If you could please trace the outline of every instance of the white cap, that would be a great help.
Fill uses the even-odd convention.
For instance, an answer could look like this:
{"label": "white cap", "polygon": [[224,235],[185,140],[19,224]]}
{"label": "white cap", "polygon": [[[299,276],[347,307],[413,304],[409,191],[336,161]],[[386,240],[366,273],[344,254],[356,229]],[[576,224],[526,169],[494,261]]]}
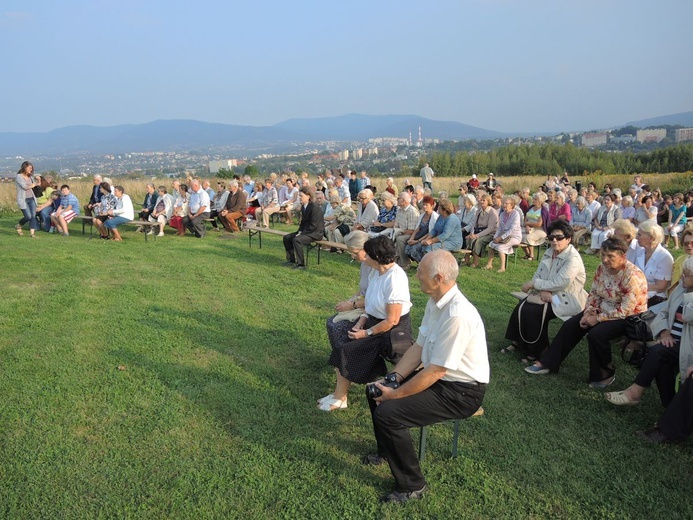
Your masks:
{"label": "white cap", "polygon": [[473,174],[472,177],[474,179],[478,178],[477,177],[476,174]]}

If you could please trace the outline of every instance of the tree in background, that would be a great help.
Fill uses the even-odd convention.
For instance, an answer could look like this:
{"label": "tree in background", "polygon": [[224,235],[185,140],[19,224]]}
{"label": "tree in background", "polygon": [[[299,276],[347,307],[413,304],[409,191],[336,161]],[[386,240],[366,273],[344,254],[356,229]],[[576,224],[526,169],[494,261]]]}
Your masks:
{"label": "tree in background", "polygon": [[215,176],[218,178],[225,179],[232,179],[235,174],[235,172],[233,168],[220,168],[216,174]]}
{"label": "tree in background", "polygon": [[244,171],[244,175],[248,175],[252,178],[256,177],[259,175],[259,171],[257,167],[254,165],[250,164],[248,165],[247,165]]}

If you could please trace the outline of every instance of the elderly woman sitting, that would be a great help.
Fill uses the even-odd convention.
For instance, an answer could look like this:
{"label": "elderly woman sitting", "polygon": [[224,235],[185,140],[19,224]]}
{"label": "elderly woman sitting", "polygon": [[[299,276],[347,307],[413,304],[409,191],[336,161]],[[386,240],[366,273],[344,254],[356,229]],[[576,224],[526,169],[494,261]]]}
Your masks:
{"label": "elderly woman sitting", "polygon": [[439,216],[435,224],[433,231],[421,243],[423,247],[423,254],[438,249],[444,249],[448,251],[456,251],[460,249],[462,245],[462,235],[460,222],[454,212],[454,204],[448,199],[441,199],[438,204],[438,208]]}
{"label": "elderly woman sitting", "polygon": [[524,260],[534,260],[534,247],[544,244],[546,237],[546,231],[548,224],[548,210],[544,204],[547,197],[544,192],[539,191],[533,194],[532,199],[533,205],[528,210],[525,216],[524,225],[524,229],[522,235],[522,244],[528,244],[523,248],[525,255]]}
{"label": "elderly woman sitting", "polygon": [[[325,411],[347,408],[347,393],[352,382],[364,384],[374,380],[386,373],[385,358],[396,358],[393,348],[392,336],[397,337],[399,342],[403,339],[411,340],[411,322],[409,313],[411,306],[408,278],[403,269],[395,263],[395,245],[386,237],[380,236],[367,240],[363,246],[364,255],[363,260],[372,270],[370,274],[364,300],[364,312],[352,327],[346,330],[340,327],[338,334],[334,330],[329,336],[332,349],[329,361],[335,368],[337,383],[334,391],[318,401],[318,409]],[[352,254],[357,255],[362,253],[351,250]]]}
{"label": "elderly woman sitting", "polygon": [[666,305],[657,315],[651,325],[652,333],[659,343],[649,347],[643,364],[633,384],[623,391],[604,394],[607,400],[616,405],[638,405],[645,389],[651,385],[652,381],[656,381],[663,406],[668,406],[674,397],[676,373],[681,370],[681,381],[685,380],[686,375],[685,371],[693,362],[693,258],[687,258],[683,265],[683,272],[680,283],[671,295]]}
{"label": "elderly woman sitting", "polygon": [[506,269],[506,256],[513,253],[513,246],[520,244],[521,240],[520,215],[515,209],[515,200],[511,197],[505,197],[503,200],[503,210],[499,216],[499,224],[493,239],[489,245],[487,265],[482,269],[489,270],[493,268],[494,251],[498,251],[501,262],[498,272],[504,272]]}
{"label": "elderly woman sitting", "polygon": [[422,211],[420,215],[418,226],[407,242],[405,249],[405,255],[410,259],[418,262],[424,255],[422,241],[429,237],[432,232],[439,217],[438,213],[434,211],[435,201],[431,196],[423,196]]}
{"label": "elderly woman sitting", "polygon": [[601,243],[613,233],[612,228],[613,222],[621,218],[621,210],[615,203],[617,198],[615,194],[604,194],[603,200],[603,204],[599,209],[593,220],[593,225],[591,247],[586,252],[586,254],[595,254],[601,247]]}
{"label": "elderly woman sitting", "polygon": [[504,336],[513,343],[500,351],[507,352],[518,349],[527,352],[523,362],[533,362],[549,347],[548,334],[549,321],[556,317],[560,317],[564,321],[581,312],[585,305],[587,294],[583,287],[586,280],[585,268],[580,255],[572,245],[573,229],[566,221],[557,220],[548,227],[550,247],[545,253],[533,278],[522,286],[522,291],[535,297],[521,300],[512,313]]}
{"label": "elderly woman sitting", "polygon": [[583,236],[585,235],[590,236],[593,217],[592,213],[587,204],[585,197],[581,196],[576,199],[575,210],[572,214],[572,225],[574,232],[574,246],[578,247]]}
{"label": "elderly woman sitting", "polygon": [[663,231],[661,227],[652,221],[646,221],[639,226],[636,237],[639,246],[634,263],[645,274],[648,284],[648,308],[667,300],[667,290],[671,282],[674,262],[673,256],[661,245],[663,238]]}
{"label": "elderly woman sitting", "polygon": [[[354,211],[349,203],[342,203],[340,196],[337,194],[331,194],[329,198],[329,202],[332,209],[331,214],[325,217],[325,229],[329,241],[336,242],[342,242],[346,236],[350,234],[350,231],[355,221],[356,216]],[[335,232],[339,229],[339,233]]]}
{"label": "elderly woman sitting", "polygon": [[372,224],[368,230],[369,236],[374,237],[380,235],[384,235],[392,239],[397,212],[396,197],[388,192],[383,192],[381,195],[382,204],[376,221]]}
{"label": "elderly woman sitting", "polygon": [[[157,236],[162,237],[164,236],[164,230],[165,226],[172,215],[174,201],[172,196],[168,194],[165,186],[159,186],[158,190],[159,196],[156,204],[149,218],[150,221],[159,223],[159,232]],[[153,228],[148,232],[153,234]]]}
{"label": "elderly woman sitting", "polygon": [[647,308],[647,282],[643,272],[626,259],[627,244],[619,238],[611,237],[602,242],[601,255],[602,261],[596,271],[585,309],[565,322],[549,347],[541,356],[540,360],[525,369],[530,374],[545,374],[558,371],[562,362],[586,334],[589,350],[589,376],[590,386],[594,388],[606,388],[615,380],[615,371],[611,354],[611,340],[624,335],[626,328],[626,317],[644,312]]}
{"label": "elderly woman sitting", "polygon": [[468,237],[468,247],[472,252],[473,262],[470,263],[469,253],[465,258],[465,265],[474,267],[478,267],[480,257],[488,244],[493,240],[498,224],[498,214],[495,209],[491,206],[492,202],[491,196],[487,194],[482,194],[479,198],[479,208],[474,226],[473,232]]}
{"label": "elderly woman sitting", "polygon": [[124,188],[121,186],[115,186],[114,190],[116,198],[116,204],[115,208],[108,211],[109,219],[104,222],[104,227],[110,232],[112,240],[119,241],[123,241],[117,228],[120,225],[132,221],[134,218],[134,210],[132,202],[129,195],[125,194]]}
{"label": "elderly woman sitting", "polygon": [[613,236],[621,239],[628,244],[628,250],[626,254],[627,260],[634,264],[639,247],[638,242],[636,239],[636,234],[637,230],[630,220],[622,219],[622,218],[613,222],[611,227]]}
{"label": "elderly woman sitting", "polygon": [[471,194],[467,194],[461,197],[462,201],[461,205],[457,213],[457,215],[461,223],[462,230],[463,246],[468,235],[472,233],[478,210],[476,197]]}
{"label": "elderly woman sitting", "polygon": [[549,207],[549,224],[558,219],[564,220],[570,222],[572,219],[571,209],[569,204],[566,204],[566,196],[561,190],[555,193],[554,202]]}

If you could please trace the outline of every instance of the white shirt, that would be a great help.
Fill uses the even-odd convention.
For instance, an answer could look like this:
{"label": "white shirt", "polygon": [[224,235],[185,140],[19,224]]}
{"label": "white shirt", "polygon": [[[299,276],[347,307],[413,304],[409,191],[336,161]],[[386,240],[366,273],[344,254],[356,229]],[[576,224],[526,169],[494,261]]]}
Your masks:
{"label": "white shirt", "polygon": [[116,206],[113,211],[114,216],[119,216],[130,220],[134,220],[134,210],[133,205],[131,199],[126,193],[122,197],[117,199]]}
{"label": "white shirt", "polygon": [[437,303],[430,297],[427,304],[417,340],[422,349],[421,359],[425,368],[431,364],[447,368],[443,381],[488,383],[490,379],[490,371],[484,325],[478,311],[454,285]]}
{"label": "white shirt", "polygon": [[365,312],[371,316],[380,319],[385,319],[387,316],[387,310],[386,306],[389,304],[402,304],[401,316],[403,316],[409,313],[412,306],[409,289],[409,281],[407,275],[399,265],[395,264],[381,275],[378,270],[372,269],[369,278],[368,287],[365,296]]}
{"label": "white shirt", "polygon": [[[664,280],[671,281],[674,260],[672,255],[660,244],[653,252],[648,262],[645,264],[645,248],[638,247],[634,264],[643,271],[649,284],[653,283],[657,280]],[[666,290],[659,293],[652,291],[648,291],[648,299],[656,295],[666,298]]]}
{"label": "white shirt", "polygon": [[201,207],[205,207],[205,212],[210,212],[210,199],[208,193],[201,188],[197,192],[193,191],[189,194],[189,210],[192,215],[194,215],[199,211]]}

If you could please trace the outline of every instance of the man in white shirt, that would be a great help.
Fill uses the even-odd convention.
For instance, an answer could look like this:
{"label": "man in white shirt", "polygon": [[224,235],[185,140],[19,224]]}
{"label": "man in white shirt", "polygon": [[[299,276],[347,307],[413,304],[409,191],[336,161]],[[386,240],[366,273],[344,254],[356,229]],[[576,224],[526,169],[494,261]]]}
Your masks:
{"label": "man in white shirt", "polygon": [[188,208],[189,214],[183,218],[183,224],[196,238],[203,238],[205,234],[204,220],[210,218],[210,199],[208,193],[203,189],[199,180],[195,179],[191,183],[191,189],[189,199],[189,204]]}
{"label": "man in white shirt", "polygon": [[[490,377],[490,371],[484,325],[478,311],[462,294],[457,287],[458,265],[452,254],[444,250],[436,250],[427,254],[420,263],[416,274],[423,293],[430,295],[416,343],[409,348],[387,378],[395,378],[401,385],[395,389],[375,383],[382,395],[373,399],[369,398],[375,435],[379,453],[367,455],[362,461],[366,464],[379,464],[387,460],[395,481],[395,491],[381,497],[381,501],[401,503],[421,497],[426,487],[409,431],[413,427],[420,427],[448,420],[471,417],[480,408]],[[417,370],[421,363],[424,369]]]}
{"label": "man in white shirt", "polygon": [[397,201],[399,209],[397,213],[394,229],[393,239],[395,243],[397,262],[403,269],[408,269],[411,263],[410,258],[404,253],[408,240],[411,239],[418,225],[419,217],[419,212],[417,208],[411,204],[411,196],[406,190],[398,195]]}
{"label": "man in white shirt", "polygon": [[344,179],[340,176],[335,177],[334,185],[338,192],[343,204],[347,204],[351,202],[351,198],[348,186],[344,181]]}

